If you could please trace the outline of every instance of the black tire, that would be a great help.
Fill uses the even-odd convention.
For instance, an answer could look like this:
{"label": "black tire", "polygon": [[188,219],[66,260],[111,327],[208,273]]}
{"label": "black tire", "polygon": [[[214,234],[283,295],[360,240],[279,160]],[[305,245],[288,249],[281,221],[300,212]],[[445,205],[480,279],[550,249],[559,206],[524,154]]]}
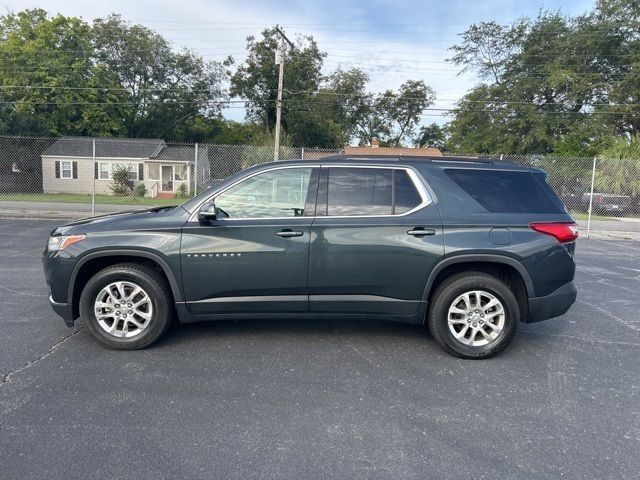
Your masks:
{"label": "black tire", "polygon": [[[79,308],[80,316],[91,335],[106,347],[119,350],[133,350],[145,348],[153,343],[161,337],[171,325],[173,316],[172,294],[164,276],[151,268],[140,264],[130,263],[122,263],[107,267],[95,274],[86,284],[81,294]],[[129,338],[118,338],[108,333],[99,324],[94,311],[94,302],[101,291],[108,285],[118,281],[124,281],[133,283],[139,286],[147,293],[153,308],[148,326],[138,334]]]}
{"label": "black tire", "polygon": [[[520,317],[520,312],[517,300],[509,286],[495,277],[481,272],[472,271],[453,275],[442,282],[433,294],[428,311],[428,326],[435,340],[448,354],[467,359],[480,359],[492,357],[506,348],[512,340],[516,332]],[[500,301],[504,309],[504,325],[498,337],[486,345],[480,346],[465,345],[453,335],[449,328],[448,321],[449,308],[457,297],[471,290],[480,290],[488,292]]]}

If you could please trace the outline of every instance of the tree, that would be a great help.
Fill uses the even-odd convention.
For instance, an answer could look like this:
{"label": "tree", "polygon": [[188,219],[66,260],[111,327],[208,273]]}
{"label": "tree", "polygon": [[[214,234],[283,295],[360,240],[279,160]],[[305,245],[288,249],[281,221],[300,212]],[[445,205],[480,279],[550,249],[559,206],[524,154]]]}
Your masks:
{"label": "tree", "polygon": [[432,123],[428,125],[422,126],[414,140],[415,147],[428,147],[437,148],[444,151],[447,138],[447,133],[445,128],[435,123]]}
{"label": "tree", "polygon": [[[555,151],[587,155],[614,127],[616,121],[624,123],[616,126],[616,130],[629,132],[636,129],[637,116],[629,115],[626,120],[611,114],[620,106],[612,106],[613,93],[622,85],[617,70],[621,58],[616,59],[616,66],[612,66],[608,58],[616,58],[615,52],[621,48],[616,30],[611,28],[596,14],[568,18],[557,12],[542,12],[534,19],[524,19],[507,26],[500,26],[493,23],[474,25],[463,34],[463,42],[451,48],[456,54],[451,60],[464,70],[474,69],[482,78],[491,80],[475,87],[458,103],[449,126],[451,148],[464,148],[467,152],[490,153],[551,153]],[[602,0],[601,4],[623,0]],[[621,87],[628,92],[633,90],[632,86]],[[628,79],[632,84],[635,78],[629,75]],[[622,37],[629,38],[626,30]]]}
{"label": "tree", "polygon": [[435,95],[432,89],[421,80],[417,81],[409,80],[402,84],[397,92],[388,90],[380,94],[369,94],[362,98],[361,106],[357,111],[358,115],[356,120],[357,132],[361,144],[368,144],[374,137],[380,139],[382,145],[399,146],[414,134],[425,108],[433,104]]}
{"label": "tree", "polygon": [[140,25],[133,25],[123,21],[119,15],[112,15],[104,19],[96,19],[93,24],[93,40],[97,61],[105,65],[106,69],[114,75],[122,87],[122,95],[126,100],[126,108],[124,112],[125,134],[130,137],[155,137],[171,139],[178,130],[184,130],[184,122],[199,116],[212,117],[219,113],[226,99],[223,87],[224,67],[220,62],[205,62],[202,57],[189,50],[174,51],[169,42],[160,35]]}
{"label": "tree", "polygon": [[[248,119],[260,123],[268,134],[275,126],[278,83],[278,69],[274,62],[274,57],[280,37],[275,28],[264,29],[260,41],[253,36],[247,37],[248,56],[244,63],[238,66],[230,81],[230,94],[247,100],[246,106]],[[299,123],[301,118],[306,116],[300,112],[311,111],[314,104],[313,99],[323,80],[321,70],[326,54],[320,51],[316,42],[310,35],[296,39],[295,48],[286,48],[283,56],[284,66],[284,87],[285,91],[282,115],[282,127],[291,137],[296,145],[307,135],[308,125]],[[318,123],[309,121],[313,125]]]}
{"label": "tree", "polygon": [[122,111],[117,93],[111,89],[119,87],[117,82],[104,68],[93,61],[92,35],[90,26],[81,19],[59,15],[49,18],[44,10],[32,9],[6,15],[0,18],[0,83],[3,87],[0,95],[5,107],[2,111],[4,132],[12,134],[66,135],[115,135],[123,133],[123,124],[119,121]]}
{"label": "tree", "polygon": [[528,24],[525,20],[521,20],[510,26],[500,25],[493,21],[476,24],[472,24],[466,31],[461,34],[462,42],[449,48],[456,54],[449,60],[462,68],[460,73],[472,70],[476,70],[482,79],[490,79],[496,84],[500,84],[503,76],[513,56],[517,51]]}
{"label": "tree", "polygon": [[607,144],[598,156],[598,167],[596,171],[595,184],[596,190],[603,192],[636,196],[640,196],[640,140],[627,138],[609,138]]}
{"label": "tree", "polygon": [[347,143],[358,134],[358,126],[367,110],[369,96],[365,90],[370,78],[365,72],[357,68],[352,68],[345,70],[338,68],[329,76],[326,84],[317,97],[324,103],[332,106],[327,113],[326,122],[334,122],[339,128],[341,133],[337,147]]}

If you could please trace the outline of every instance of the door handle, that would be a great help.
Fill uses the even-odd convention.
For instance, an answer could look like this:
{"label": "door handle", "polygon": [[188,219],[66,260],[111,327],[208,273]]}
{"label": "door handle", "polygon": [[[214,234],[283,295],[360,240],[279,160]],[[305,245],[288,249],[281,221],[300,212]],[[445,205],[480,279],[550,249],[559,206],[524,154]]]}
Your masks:
{"label": "door handle", "polygon": [[415,227],[414,229],[407,231],[407,234],[418,237],[424,236],[435,235],[436,232],[435,229],[427,229],[423,227]]}
{"label": "door handle", "polygon": [[290,229],[286,229],[276,233],[276,236],[277,235],[283,238],[299,237],[303,235],[303,231],[294,231]]}

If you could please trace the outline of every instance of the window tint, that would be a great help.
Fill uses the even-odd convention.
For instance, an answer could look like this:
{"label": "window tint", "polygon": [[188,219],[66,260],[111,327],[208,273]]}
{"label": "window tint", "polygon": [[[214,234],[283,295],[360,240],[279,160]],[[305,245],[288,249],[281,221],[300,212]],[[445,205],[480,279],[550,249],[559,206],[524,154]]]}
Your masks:
{"label": "window tint", "polygon": [[[327,209],[328,216],[381,215],[402,214],[412,209],[421,203],[422,199],[408,173],[404,170],[399,169],[369,168],[330,168],[328,176]],[[395,191],[395,202],[393,197]]]}
{"label": "window tint", "polygon": [[395,170],[395,214],[402,214],[418,206],[422,201],[421,197],[409,175],[406,170]]}
{"label": "window tint", "polygon": [[303,216],[307,194],[312,168],[291,168],[270,171],[258,174],[243,181],[217,196],[215,200],[216,209],[220,218],[265,218]]}
{"label": "window tint", "polygon": [[390,169],[342,168],[330,168],[328,179],[327,212],[328,216],[381,215],[391,215],[392,203],[392,173]]}
{"label": "window tint", "polygon": [[455,169],[446,169],[445,173],[477,201],[488,210],[495,212],[561,213],[565,211],[564,206],[555,193],[546,182],[543,174],[537,174],[526,172],[521,172],[489,170]]}

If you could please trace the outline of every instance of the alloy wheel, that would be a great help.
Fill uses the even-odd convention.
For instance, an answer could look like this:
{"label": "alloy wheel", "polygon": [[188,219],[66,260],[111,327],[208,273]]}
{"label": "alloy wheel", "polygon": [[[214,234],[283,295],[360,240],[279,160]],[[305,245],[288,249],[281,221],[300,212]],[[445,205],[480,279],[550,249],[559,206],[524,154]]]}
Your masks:
{"label": "alloy wheel", "polygon": [[449,330],[456,340],[465,345],[475,347],[485,346],[496,342],[501,336],[504,330],[505,322],[505,310],[500,300],[490,293],[483,290],[472,290],[464,293],[455,298],[448,308],[448,326]]}
{"label": "alloy wheel", "polygon": [[106,333],[117,338],[129,338],[140,335],[151,323],[153,315],[153,307],[150,297],[142,287],[130,281],[117,281],[107,285],[97,295],[94,304],[94,311],[97,322]]}

